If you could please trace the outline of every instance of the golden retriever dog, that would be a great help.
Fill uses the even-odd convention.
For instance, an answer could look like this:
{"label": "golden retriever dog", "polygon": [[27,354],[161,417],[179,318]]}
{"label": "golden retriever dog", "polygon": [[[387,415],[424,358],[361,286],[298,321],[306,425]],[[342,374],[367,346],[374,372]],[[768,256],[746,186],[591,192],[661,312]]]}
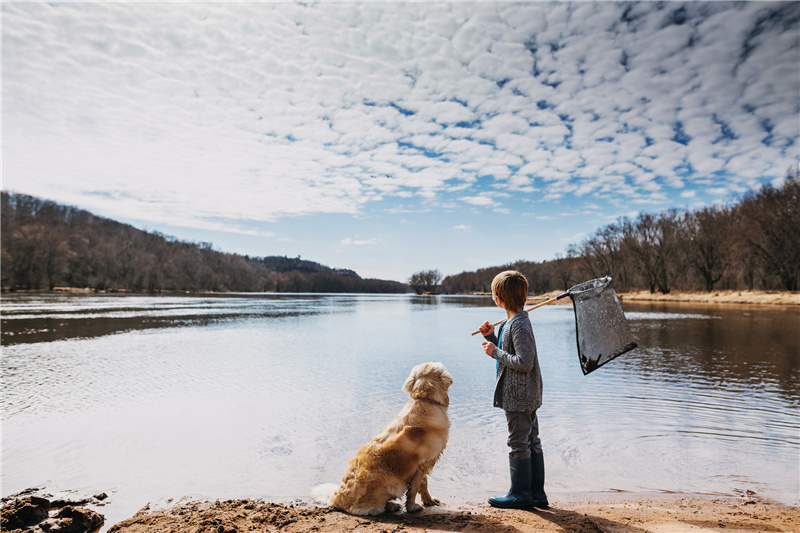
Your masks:
{"label": "golden retriever dog", "polygon": [[396,418],[369,443],[361,448],[349,463],[341,483],[328,500],[329,505],[355,515],[377,515],[387,511],[398,511],[402,507],[391,500],[405,496],[406,512],[417,512],[423,508],[415,502],[418,492],[424,505],[439,505],[439,501],[431,497],[427,487],[427,476],[431,471],[444,450],[448,440],[450,423],[447,412],[449,404],[448,389],[454,380],[442,364],[429,362],[415,366],[402,388],[412,397]]}

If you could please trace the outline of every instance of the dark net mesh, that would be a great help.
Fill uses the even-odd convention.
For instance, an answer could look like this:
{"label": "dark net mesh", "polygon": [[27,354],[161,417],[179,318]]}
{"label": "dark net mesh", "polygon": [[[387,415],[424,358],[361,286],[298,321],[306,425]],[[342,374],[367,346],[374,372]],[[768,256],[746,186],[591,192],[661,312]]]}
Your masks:
{"label": "dark net mesh", "polygon": [[572,287],[568,292],[573,301],[576,320],[577,344],[580,363],[584,376],[620,355],[637,347],[633,339],[619,300],[611,284],[611,278],[607,277],[588,281]]}

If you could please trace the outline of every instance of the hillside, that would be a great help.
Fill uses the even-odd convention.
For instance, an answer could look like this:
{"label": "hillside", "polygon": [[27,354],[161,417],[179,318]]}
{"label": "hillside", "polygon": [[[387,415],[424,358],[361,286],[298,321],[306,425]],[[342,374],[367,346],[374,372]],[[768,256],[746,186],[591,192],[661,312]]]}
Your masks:
{"label": "hillside", "polygon": [[183,242],[156,232],[146,232],[129,225],[95,215],[83,210],[26,195],[2,191],[0,234],[2,241],[2,290],[45,290],[57,287],[86,288],[97,290],[147,292],[175,291],[260,292],[407,292],[407,285],[392,281],[362,278],[352,270],[331,268],[311,261],[279,256],[251,257],[215,251],[210,243]]}

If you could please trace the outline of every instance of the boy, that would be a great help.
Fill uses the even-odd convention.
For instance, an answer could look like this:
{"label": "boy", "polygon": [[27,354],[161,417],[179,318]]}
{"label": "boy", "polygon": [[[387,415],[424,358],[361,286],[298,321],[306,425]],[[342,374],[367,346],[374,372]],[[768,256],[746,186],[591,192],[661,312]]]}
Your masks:
{"label": "boy", "polygon": [[497,360],[496,385],[494,396],[494,406],[504,409],[509,430],[508,445],[511,449],[509,456],[511,487],[506,496],[489,498],[490,505],[501,508],[547,507],[548,503],[544,488],[544,463],[536,413],[542,402],[542,383],[532,326],[524,307],[528,292],[528,282],[520,272],[506,271],[497,275],[492,282],[492,295],[496,305],[506,310],[508,320],[500,327],[499,338],[495,335],[493,326],[487,321],[479,329],[486,340],[483,345],[486,354]]}

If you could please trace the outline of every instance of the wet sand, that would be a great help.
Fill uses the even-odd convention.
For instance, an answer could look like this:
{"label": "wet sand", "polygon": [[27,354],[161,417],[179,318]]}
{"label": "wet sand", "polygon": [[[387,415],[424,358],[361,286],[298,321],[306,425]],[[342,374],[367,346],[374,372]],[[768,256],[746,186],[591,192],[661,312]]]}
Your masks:
{"label": "wet sand", "polygon": [[368,533],[448,531],[493,533],[514,532],[644,533],[697,532],[800,532],[800,514],[797,508],[764,501],[752,494],[746,494],[741,498],[727,498],[690,495],[648,495],[625,493],[612,493],[569,497],[552,501],[549,510],[500,510],[476,503],[455,507],[447,505],[427,508],[418,514],[388,513],[375,517],[358,517],[299,501],[287,505],[250,500],[236,500],[209,502],[190,502],[159,510],[146,507],[135,516],[111,527],[109,533],[246,532],[333,532],[348,531]]}

